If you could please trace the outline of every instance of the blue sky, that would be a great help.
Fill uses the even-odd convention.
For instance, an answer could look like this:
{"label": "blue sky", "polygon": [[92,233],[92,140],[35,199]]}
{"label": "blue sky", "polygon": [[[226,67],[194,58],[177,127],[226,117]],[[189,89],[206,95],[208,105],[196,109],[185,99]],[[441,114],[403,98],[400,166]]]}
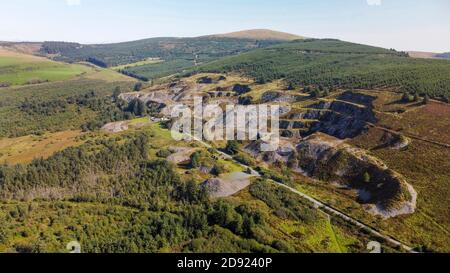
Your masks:
{"label": "blue sky", "polygon": [[151,37],[170,36],[194,36],[235,31],[244,29],[265,28],[288,32],[310,37],[323,38],[327,37],[403,50],[416,50],[441,52],[450,51],[450,0],[284,0],[104,0],[17,0],[11,1],[1,0],[0,5],[0,40],[27,41],[60,40],[87,43],[99,43],[125,41]]}

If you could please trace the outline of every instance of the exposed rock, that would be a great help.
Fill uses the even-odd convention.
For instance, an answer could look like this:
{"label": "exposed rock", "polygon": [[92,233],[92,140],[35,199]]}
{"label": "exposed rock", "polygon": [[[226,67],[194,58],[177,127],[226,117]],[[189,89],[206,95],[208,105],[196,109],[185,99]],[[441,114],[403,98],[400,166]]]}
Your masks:
{"label": "exposed rock", "polygon": [[[376,123],[376,119],[373,110],[372,104],[374,97],[368,96],[363,94],[355,93],[348,91],[339,96],[337,100],[324,100],[314,104],[303,110],[296,109],[282,117],[282,119],[294,121],[294,123],[288,123],[284,122],[280,125],[282,129],[309,129],[302,131],[302,136],[308,136],[317,132],[325,133],[341,139],[352,138],[360,134],[367,129],[368,123]],[[269,98],[274,100],[274,97]]]}
{"label": "exposed rock", "polygon": [[285,138],[281,138],[279,145],[277,150],[272,152],[263,152],[261,146],[261,145],[266,144],[270,144],[262,140],[254,141],[247,145],[244,150],[248,153],[252,155],[254,158],[262,160],[268,163],[273,163],[278,161],[283,162],[287,162],[292,154],[295,153],[296,148],[292,141]]}
{"label": "exposed rock", "polygon": [[290,94],[277,91],[266,91],[261,97],[262,104],[263,103],[267,103],[271,102],[276,103],[274,102],[283,103],[290,103],[295,102],[299,100],[297,96]]}
{"label": "exposed rock", "polygon": [[216,178],[205,181],[201,186],[206,187],[211,197],[215,198],[226,197],[230,196],[244,189],[250,185],[250,181],[249,179],[250,175],[244,173],[240,173],[239,177],[227,179],[222,179]]}
{"label": "exposed rock", "polygon": [[[368,154],[363,150],[351,146],[336,138],[318,133],[307,138],[297,146],[299,166],[309,176],[326,181],[336,181],[360,192],[360,201],[367,204],[370,212],[375,212],[374,207],[381,214],[387,217],[391,217],[414,212],[416,204],[417,195],[412,187],[406,181],[403,176],[391,170],[380,160]],[[364,181],[365,174],[369,175],[370,181]]]}
{"label": "exposed rock", "polygon": [[105,125],[100,129],[103,131],[109,133],[116,133],[128,130],[129,128],[128,122],[126,121],[122,121],[118,122],[115,122],[109,123]]}
{"label": "exposed rock", "polygon": [[197,82],[201,84],[211,84],[213,83],[213,79],[209,77],[205,76],[206,77],[201,77]]}
{"label": "exposed rock", "polygon": [[374,100],[375,102],[376,98],[377,97],[372,96],[364,95],[366,94],[355,93],[351,91],[347,91],[338,96],[337,99],[349,102],[360,104],[367,106],[371,106]]}
{"label": "exposed rock", "polygon": [[210,174],[212,172],[213,168],[214,167],[206,166],[201,166],[199,169],[200,172],[204,174]]}
{"label": "exposed rock", "polygon": [[236,84],[235,86],[234,84],[233,91],[240,95],[247,93],[251,91],[251,88],[247,85]]}
{"label": "exposed rock", "polygon": [[168,157],[167,160],[175,164],[180,164],[185,162],[189,162],[191,159],[191,155],[197,150],[193,148],[181,147],[176,147],[169,149],[174,153]]}
{"label": "exposed rock", "polygon": [[319,117],[320,123],[315,124],[311,129],[309,133],[322,132],[336,137],[342,139],[355,137],[367,128],[367,122],[375,123],[376,119],[372,107],[356,105],[355,104],[337,100],[335,101],[326,101],[313,105],[312,108],[316,108],[322,110],[329,110],[321,113]]}
{"label": "exposed rock", "polygon": [[385,140],[385,146],[387,146],[391,149],[396,150],[401,150],[406,148],[410,145],[411,141],[411,139],[405,136],[398,134],[386,133],[383,137],[384,142]]}

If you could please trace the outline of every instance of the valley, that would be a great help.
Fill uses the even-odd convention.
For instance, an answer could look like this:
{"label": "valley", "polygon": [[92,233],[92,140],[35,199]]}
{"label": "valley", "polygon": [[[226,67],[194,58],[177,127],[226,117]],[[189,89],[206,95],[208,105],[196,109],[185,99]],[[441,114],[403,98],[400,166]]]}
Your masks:
{"label": "valley", "polygon": [[[82,242],[85,252],[157,252],[262,252],[267,253],[366,252],[369,241],[380,241],[384,252],[449,252],[449,248],[450,132],[450,62],[446,60],[416,59],[403,52],[328,39],[312,39],[265,30],[250,31],[190,38],[157,38],[117,44],[85,45],[75,43],[47,42],[32,45],[16,43],[0,46],[0,211],[0,252],[63,252],[67,243],[74,240]],[[179,103],[192,109],[195,97],[203,97],[203,104],[220,105],[280,105],[280,146],[276,151],[266,152],[261,149],[265,139],[249,141],[176,141],[171,137],[172,111]]]}

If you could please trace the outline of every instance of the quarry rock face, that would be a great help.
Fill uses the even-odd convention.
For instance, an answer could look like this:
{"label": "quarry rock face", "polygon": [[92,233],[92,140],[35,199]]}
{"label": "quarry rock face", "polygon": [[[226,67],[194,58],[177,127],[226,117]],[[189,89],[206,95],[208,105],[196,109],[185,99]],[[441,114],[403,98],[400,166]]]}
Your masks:
{"label": "quarry rock face", "polygon": [[[298,129],[303,129],[299,131],[301,137],[306,137],[315,133],[320,132],[342,139],[353,138],[359,135],[367,129],[369,123],[377,123],[373,109],[372,102],[374,98],[367,95],[355,93],[349,91],[342,94],[336,98],[331,100],[322,100],[303,109],[296,109],[292,111],[282,113],[282,119],[280,122],[280,129],[287,130],[294,130],[291,133]],[[266,92],[262,99],[270,100],[273,102],[280,102],[280,98],[287,99],[288,95],[281,95],[276,92]]]}
{"label": "quarry rock face", "polygon": [[228,179],[228,180],[217,178],[210,179],[204,182],[202,185],[204,187],[208,190],[210,197],[217,198],[230,196],[244,189],[250,185],[250,181],[246,178],[241,178],[239,177],[235,179]]}
{"label": "quarry rock face", "polygon": [[299,167],[309,176],[323,180],[337,182],[360,192],[360,200],[371,213],[380,215],[386,218],[397,216],[403,214],[409,214],[414,212],[416,204],[417,195],[412,186],[407,183],[403,176],[390,169],[380,160],[370,155],[365,151],[351,146],[336,138],[321,133],[317,133],[307,138],[298,145],[297,148]]}
{"label": "quarry rock face", "polygon": [[311,128],[310,133],[321,132],[342,139],[355,137],[365,130],[367,123],[375,123],[376,121],[372,108],[368,106],[361,106],[349,102],[336,100],[329,102],[321,102],[311,107],[324,111],[318,118],[321,122],[316,124]]}

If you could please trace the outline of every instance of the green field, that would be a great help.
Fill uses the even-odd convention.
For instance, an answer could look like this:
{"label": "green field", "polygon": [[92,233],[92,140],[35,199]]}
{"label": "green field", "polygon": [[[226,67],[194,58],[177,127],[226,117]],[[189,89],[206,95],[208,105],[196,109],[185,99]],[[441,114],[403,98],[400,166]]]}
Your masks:
{"label": "green field", "polygon": [[0,84],[7,85],[19,85],[66,80],[92,71],[92,68],[83,65],[75,64],[68,64],[55,62],[44,58],[16,53],[0,49]]}
{"label": "green field", "polygon": [[117,71],[120,70],[127,69],[139,66],[154,64],[156,64],[164,62],[165,61],[158,59],[160,58],[150,58],[145,60],[133,63],[112,67],[110,68]]}

